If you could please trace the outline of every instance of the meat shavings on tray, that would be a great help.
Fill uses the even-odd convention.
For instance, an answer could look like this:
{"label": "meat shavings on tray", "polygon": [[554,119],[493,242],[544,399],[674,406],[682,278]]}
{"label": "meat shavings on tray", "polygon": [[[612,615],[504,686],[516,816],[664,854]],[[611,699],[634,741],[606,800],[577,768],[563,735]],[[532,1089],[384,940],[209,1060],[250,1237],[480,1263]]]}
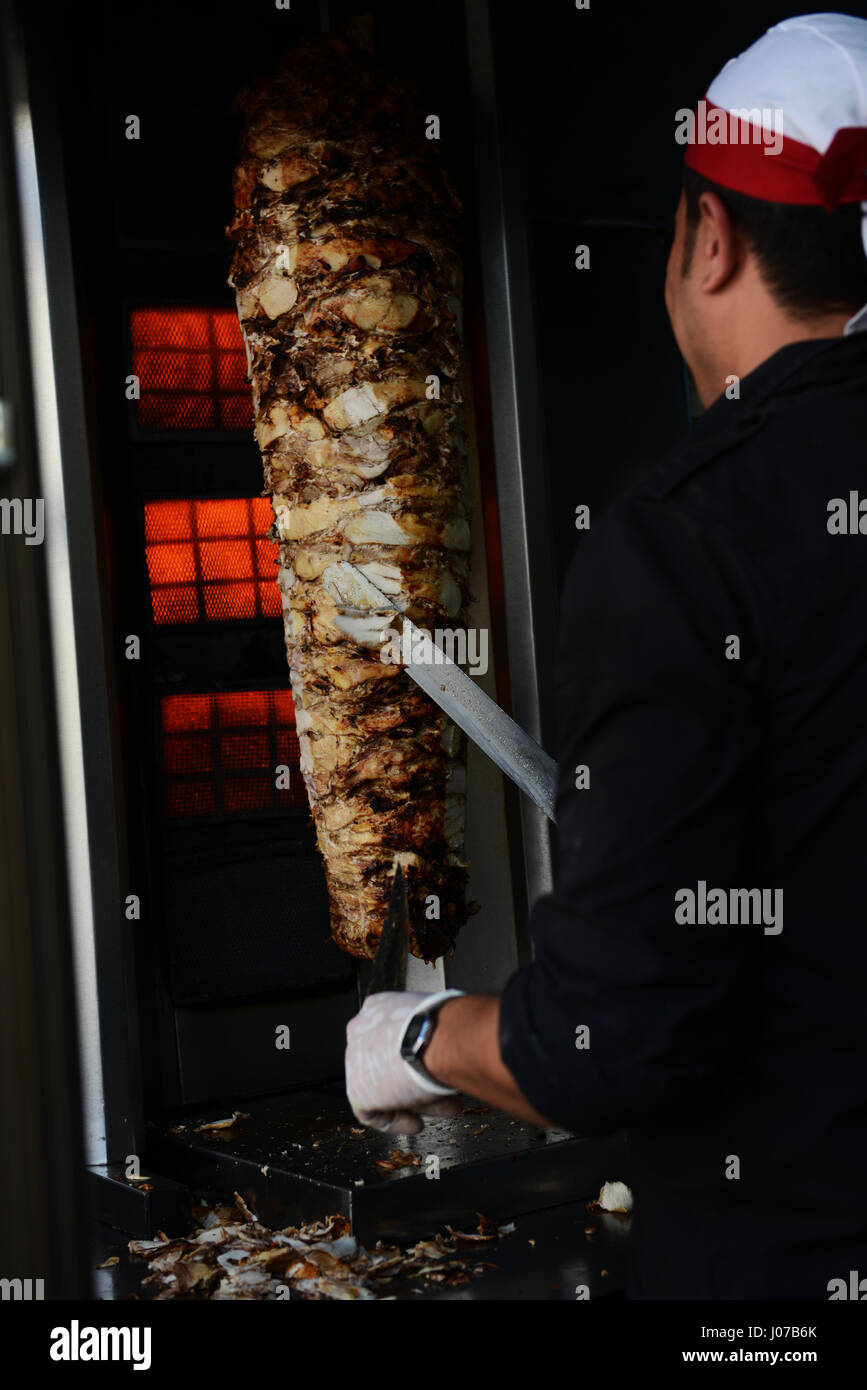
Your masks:
{"label": "meat shavings on tray", "polygon": [[[200,1124],[195,1127],[196,1132],[212,1132],[233,1129],[239,1120],[250,1118],[246,1112],[234,1111],[231,1117]],[[183,1132],[184,1126],[179,1126],[171,1132]]]}
{"label": "meat shavings on tray", "polygon": [[449,1231],[404,1249],[379,1243],[368,1251],[350,1233],[350,1222],[341,1214],[320,1221],[274,1231],[260,1223],[237,1192],[234,1206],[194,1207],[199,1226],[186,1238],[168,1238],[161,1231],[156,1240],[129,1241],[130,1257],[148,1262],[150,1272],[142,1283],[157,1288],[154,1299],[275,1300],[290,1298],[312,1301],[388,1298],[387,1283],[398,1275],[436,1286],[462,1285],[494,1264],[479,1259],[478,1244],[489,1246],[497,1237],[514,1232],[514,1225],[500,1226],[479,1214],[479,1226],[474,1232]]}
{"label": "meat shavings on tray", "polygon": [[421,1166],[421,1156],[405,1150],[395,1149],[390,1151],[385,1158],[376,1160],[376,1166],[388,1171],[394,1171],[402,1167],[415,1166]]}

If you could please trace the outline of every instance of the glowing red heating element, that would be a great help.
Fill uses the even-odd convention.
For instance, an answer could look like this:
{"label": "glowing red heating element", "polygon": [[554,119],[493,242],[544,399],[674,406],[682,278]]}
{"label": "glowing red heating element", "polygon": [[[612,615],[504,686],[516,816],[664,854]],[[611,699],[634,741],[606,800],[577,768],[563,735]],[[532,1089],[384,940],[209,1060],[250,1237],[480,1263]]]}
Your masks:
{"label": "glowing red heating element", "polygon": [[250,389],[246,379],[246,356],[237,318],[233,310],[166,306],[133,309],[130,314],[132,370],[139,380],[140,396],[135,405],[139,430],[186,431],[210,430],[225,431],[247,430],[253,426]]}
{"label": "glowing red heating element", "polygon": [[274,516],[268,498],[234,498],[230,499],[190,499],[145,503],[145,548],[154,621],[158,625],[186,624],[279,616],[282,608],[276,581],[277,545],[266,538]]}
{"label": "glowing red heating element", "polygon": [[[291,690],[251,690],[247,691],[172,695],[161,698],[161,712],[166,816],[173,818],[274,810],[308,804],[299,764],[299,749]],[[289,768],[289,787],[277,786],[278,779],[287,780],[277,768]]]}

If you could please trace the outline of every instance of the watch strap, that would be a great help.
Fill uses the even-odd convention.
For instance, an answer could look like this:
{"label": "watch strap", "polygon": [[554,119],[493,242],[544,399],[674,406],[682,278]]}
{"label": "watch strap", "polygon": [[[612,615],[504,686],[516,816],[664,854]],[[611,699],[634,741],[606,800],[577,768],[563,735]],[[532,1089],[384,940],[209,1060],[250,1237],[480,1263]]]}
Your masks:
{"label": "watch strap", "polygon": [[401,1037],[401,1055],[405,1065],[410,1071],[415,1082],[421,1085],[433,1096],[452,1096],[458,1094],[458,1088],[449,1087],[436,1082],[428,1072],[421,1057],[417,1056],[407,1056],[403,1051],[403,1041],[412,1021],[421,1015],[429,1015],[436,1014],[443,1003],[452,998],[465,996],[465,990],[446,989],[427,996],[423,1002],[414,1009],[407,1019]]}

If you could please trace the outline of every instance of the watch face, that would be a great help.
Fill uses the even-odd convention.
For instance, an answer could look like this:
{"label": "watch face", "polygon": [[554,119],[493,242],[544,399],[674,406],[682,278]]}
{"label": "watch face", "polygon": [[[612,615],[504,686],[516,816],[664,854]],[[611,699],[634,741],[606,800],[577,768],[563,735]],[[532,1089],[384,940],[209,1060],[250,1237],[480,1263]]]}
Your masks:
{"label": "watch face", "polygon": [[426,1038],[431,1020],[426,1014],[420,1014],[413,1017],[407,1027],[402,1043],[401,1050],[404,1054],[409,1053],[415,1054],[423,1044]]}

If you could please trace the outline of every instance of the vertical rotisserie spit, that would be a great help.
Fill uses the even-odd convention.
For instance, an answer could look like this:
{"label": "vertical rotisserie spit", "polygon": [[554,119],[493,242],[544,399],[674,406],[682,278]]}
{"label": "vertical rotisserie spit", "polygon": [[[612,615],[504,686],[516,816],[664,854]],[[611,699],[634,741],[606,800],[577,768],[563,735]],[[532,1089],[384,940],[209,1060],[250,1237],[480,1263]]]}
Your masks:
{"label": "vertical rotisserie spit", "polygon": [[460,627],[467,595],[470,538],[464,490],[465,462],[460,433],[461,357],[457,317],[460,274],[457,241],[459,207],[410,90],[339,39],[301,44],[269,79],[241,96],[242,146],[235,177],[234,256],[230,276],[247,351],[258,439],[279,542],[285,633],[304,775],[328,882],[333,935],[343,949],[361,958],[374,955],[384,919],[395,861],[405,866],[416,954],[432,960],[450,948],[465,917],[463,737],[400,668],[360,641],[365,617],[349,612],[325,572],[336,560],[352,561],[414,621],[427,629]]}

